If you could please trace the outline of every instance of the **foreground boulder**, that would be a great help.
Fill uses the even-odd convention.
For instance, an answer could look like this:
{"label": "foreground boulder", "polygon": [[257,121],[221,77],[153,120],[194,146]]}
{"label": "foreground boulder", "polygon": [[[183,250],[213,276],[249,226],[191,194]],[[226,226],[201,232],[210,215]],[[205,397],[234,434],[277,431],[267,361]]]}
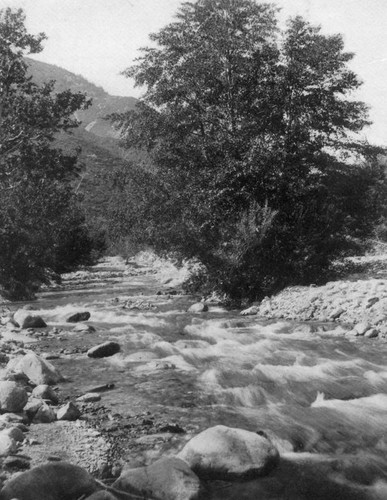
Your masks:
{"label": "foreground boulder", "polygon": [[150,465],[150,466],[124,470],[119,478],[112,486],[118,490],[132,492],[133,488],[139,490],[141,494],[145,498],[153,498],[159,500],[193,500],[198,498],[200,491],[200,480],[196,475],[183,460],[173,457],[171,458],[163,458]]}
{"label": "foreground boulder", "polygon": [[86,498],[92,500],[139,500],[144,498],[135,490],[130,490],[127,492],[122,492],[106,486],[96,480],[85,470],[81,467],[64,462],[50,462],[39,466],[15,476],[6,482],[0,493],[0,500],[74,500],[82,498]]}
{"label": "foreground boulder", "polygon": [[117,342],[109,341],[104,343],[103,343],[93,347],[87,351],[87,356],[93,358],[100,358],[112,356],[120,351],[120,346]]}
{"label": "foreground boulder", "polygon": [[186,461],[193,471],[200,477],[229,480],[259,477],[266,474],[277,465],[279,458],[279,453],[272,443],[265,437],[249,431],[218,425],[202,432],[189,441],[177,456]]}
{"label": "foreground boulder", "polygon": [[86,321],[91,317],[90,312],[84,311],[86,312],[79,312],[74,314],[68,318],[67,317],[66,322],[75,323],[82,321]]}
{"label": "foreground boulder", "polygon": [[0,493],[0,500],[11,500],[16,498],[19,500],[71,500],[79,498],[83,495],[89,495],[101,489],[91,475],[86,471],[80,467],[63,462],[56,462],[41,465],[23,473],[7,481]]}
{"label": "foreground boulder", "polygon": [[44,328],[48,326],[44,321],[39,315],[35,315],[31,313],[31,311],[24,309],[20,309],[15,312],[13,318],[14,322],[22,329],[33,328]]}
{"label": "foreground boulder", "polygon": [[47,384],[52,385],[64,380],[62,376],[56,368],[50,363],[32,352],[30,352],[17,361],[11,360],[7,367],[13,371],[17,372],[21,372],[27,376],[30,381],[37,385]]}
{"label": "foreground boulder", "polygon": [[0,381],[0,408],[1,412],[13,412],[17,413],[22,411],[28,399],[28,395],[24,388],[20,387],[16,382],[8,381]]}

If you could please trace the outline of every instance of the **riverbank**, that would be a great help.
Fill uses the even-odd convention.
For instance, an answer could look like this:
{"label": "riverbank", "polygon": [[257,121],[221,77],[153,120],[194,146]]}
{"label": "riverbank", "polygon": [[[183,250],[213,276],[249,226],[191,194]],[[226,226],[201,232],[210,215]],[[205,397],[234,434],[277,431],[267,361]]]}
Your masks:
{"label": "riverbank", "polygon": [[375,255],[366,257],[352,259],[359,267],[358,272],[349,276],[345,279],[329,282],[322,286],[298,286],[288,287],[276,295],[265,299],[260,303],[242,311],[241,315],[254,315],[271,319],[283,319],[307,322],[336,322],[343,326],[342,333],[349,336],[363,336],[371,338],[387,339],[387,255]]}

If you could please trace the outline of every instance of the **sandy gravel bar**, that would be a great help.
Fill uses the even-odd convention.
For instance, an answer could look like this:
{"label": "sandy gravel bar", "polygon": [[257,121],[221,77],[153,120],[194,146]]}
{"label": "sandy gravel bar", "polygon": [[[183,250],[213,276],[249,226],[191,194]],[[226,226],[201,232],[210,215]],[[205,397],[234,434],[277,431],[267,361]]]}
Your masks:
{"label": "sandy gravel bar", "polygon": [[325,286],[295,287],[288,287],[277,295],[270,298],[266,298],[258,305],[242,311],[242,314],[254,314],[270,318],[282,318],[303,321],[336,321],[354,326],[352,334],[384,338],[387,334],[387,279],[367,279],[365,280],[328,282]]}

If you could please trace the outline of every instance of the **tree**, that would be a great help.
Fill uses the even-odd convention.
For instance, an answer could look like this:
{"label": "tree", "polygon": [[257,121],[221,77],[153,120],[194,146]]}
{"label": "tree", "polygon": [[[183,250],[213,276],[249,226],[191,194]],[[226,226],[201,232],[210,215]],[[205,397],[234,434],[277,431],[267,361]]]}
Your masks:
{"label": "tree", "polygon": [[[258,4],[251,0],[198,0],[183,4],[174,22],[149,37],[157,46],[142,49],[142,56],[124,73],[146,89],[136,110],[112,117],[121,132],[125,147],[147,149],[156,168],[152,178],[140,192],[151,215],[146,220],[145,241],[162,250],[174,250],[184,256],[201,258],[216,285],[234,297],[261,297],[291,283],[306,283],[318,279],[329,263],[346,249],[354,233],[364,237],[378,215],[378,206],[370,209],[367,193],[374,181],[376,156],[382,150],[360,143],[354,136],[367,124],[367,107],[350,96],[361,84],[347,64],[354,55],[344,52],[341,35],[328,36],[299,17],[290,20],[284,34],[277,29],[275,8],[269,4]],[[363,191],[356,207],[348,205],[348,179]]]}
{"label": "tree", "polygon": [[58,251],[68,244],[65,228],[78,226],[80,233],[83,222],[79,214],[75,215],[72,181],[77,172],[76,157],[63,154],[61,150],[52,147],[52,143],[57,132],[78,126],[73,112],[89,105],[83,94],[68,91],[53,94],[54,81],[38,87],[27,75],[27,66],[23,56],[40,52],[45,35],[41,33],[35,36],[27,33],[24,23],[25,17],[22,10],[0,9],[0,189],[2,202],[0,208],[0,284],[5,295],[11,298],[29,298],[42,282],[47,281],[47,270],[57,271],[65,262],[58,263]]}

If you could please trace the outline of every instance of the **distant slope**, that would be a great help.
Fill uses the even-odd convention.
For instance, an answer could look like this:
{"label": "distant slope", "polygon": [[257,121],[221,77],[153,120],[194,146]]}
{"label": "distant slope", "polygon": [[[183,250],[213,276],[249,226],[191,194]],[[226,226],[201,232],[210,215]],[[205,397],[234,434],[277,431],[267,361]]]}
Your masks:
{"label": "distant slope", "polygon": [[111,172],[126,165],[125,158],[128,154],[119,148],[118,135],[113,129],[109,121],[102,118],[111,113],[129,110],[134,108],[137,99],[130,97],[110,96],[104,89],[93,84],[80,75],[76,75],[60,67],[26,58],[29,68],[29,73],[38,85],[55,79],[55,91],[59,92],[68,90],[85,93],[94,103],[85,111],[77,112],[77,117],[82,123],[77,129],[73,129],[70,134],[62,133],[58,135],[55,145],[68,153],[74,153],[77,149],[81,150],[79,160],[82,170],[75,184],[75,188],[82,196],[82,205],[88,221],[93,226],[104,227],[106,215],[106,207],[112,195],[107,188],[107,179]]}
{"label": "distant slope", "polygon": [[97,86],[90,82],[80,75],[77,75],[57,66],[34,60],[30,58],[25,58],[29,68],[29,73],[38,85],[51,80],[55,80],[55,90],[59,92],[69,89],[75,92],[79,92],[86,93],[88,97],[92,98],[93,103],[91,107],[85,111],[78,112],[77,117],[82,123],[81,128],[92,134],[102,137],[117,137],[116,133],[112,128],[109,122],[103,119],[103,117],[114,112],[126,111],[134,108],[136,103],[136,99],[132,97],[111,96],[101,87]]}

